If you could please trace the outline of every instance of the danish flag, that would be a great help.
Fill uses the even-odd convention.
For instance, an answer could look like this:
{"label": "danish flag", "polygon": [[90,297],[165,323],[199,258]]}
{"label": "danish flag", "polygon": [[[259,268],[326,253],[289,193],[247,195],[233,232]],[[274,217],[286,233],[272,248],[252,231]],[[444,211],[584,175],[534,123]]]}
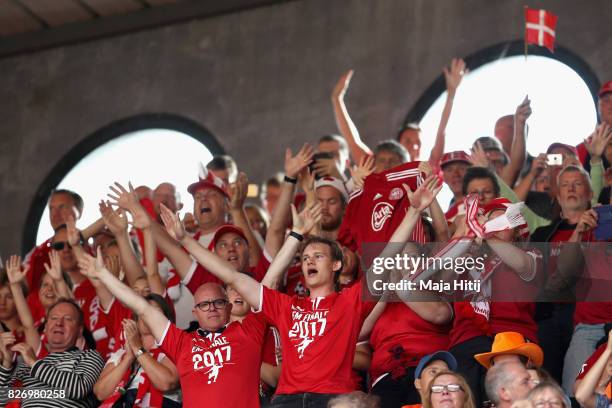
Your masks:
{"label": "danish flag", "polygon": [[558,17],[555,15],[545,10],[530,9],[525,6],[525,19],[526,23],[525,34],[525,40],[527,44],[534,44],[547,47],[551,53],[554,52],[555,30]]}

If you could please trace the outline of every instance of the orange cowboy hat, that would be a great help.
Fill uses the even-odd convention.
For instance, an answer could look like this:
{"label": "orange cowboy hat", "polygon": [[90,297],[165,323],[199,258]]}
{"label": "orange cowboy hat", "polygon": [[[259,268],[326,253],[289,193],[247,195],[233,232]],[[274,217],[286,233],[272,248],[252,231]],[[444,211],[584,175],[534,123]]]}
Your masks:
{"label": "orange cowboy hat", "polygon": [[477,354],[473,357],[482,365],[489,370],[492,360],[496,355],[515,354],[527,357],[535,366],[540,367],[543,363],[543,352],[539,345],[526,341],[524,337],[520,333],[514,332],[503,332],[495,335],[495,336],[492,346],[491,352]]}

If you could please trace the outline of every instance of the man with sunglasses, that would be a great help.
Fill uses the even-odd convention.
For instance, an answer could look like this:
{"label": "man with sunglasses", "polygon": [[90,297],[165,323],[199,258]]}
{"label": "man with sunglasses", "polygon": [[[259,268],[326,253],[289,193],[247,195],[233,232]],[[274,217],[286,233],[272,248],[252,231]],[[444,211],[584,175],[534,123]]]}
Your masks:
{"label": "man with sunglasses", "polygon": [[117,299],[134,311],[148,326],[163,351],[175,364],[179,374],[185,407],[201,406],[204,402],[207,406],[248,407],[259,407],[259,378],[261,363],[261,352],[266,325],[262,318],[254,314],[250,314],[240,321],[229,322],[232,307],[225,290],[220,284],[209,282],[199,287],[194,294],[195,303],[192,312],[199,325],[196,331],[189,333],[182,331],[158,310],[120,281],[103,266],[100,252],[97,259],[87,255],[81,261],[81,268],[90,278],[99,279]]}

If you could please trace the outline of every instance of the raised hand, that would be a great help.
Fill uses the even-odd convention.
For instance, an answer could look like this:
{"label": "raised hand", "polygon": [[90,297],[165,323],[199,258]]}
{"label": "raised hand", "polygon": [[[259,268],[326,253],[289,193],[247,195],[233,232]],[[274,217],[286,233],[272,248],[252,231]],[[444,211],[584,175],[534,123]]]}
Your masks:
{"label": "raised hand", "polygon": [[350,84],[351,79],[354,73],[353,69],[350,69],[340,77],[333,90],[331,96],[332,100],[341,99],[343,98]]}
{"label": "raised hand", "polygon": [[433,169],[429,162],[425,161],[421,161],[419,164],[418,169],[421,173],[424,173],[426,178],[432,175],[433,171]]}
{"label": "raised hand", "polygon": [[130,319],[124,319],[122,322],[122,327],[124,332],[124,336],[126,340],[126,350],[129,349],[134,355],[141,348],[143,348],[142,338],[138,329],[136,322]]}
{"label": "raised hand", "polygon": [[114,186],[109,186],[110,190],[115,194],[106,194],[112,200],[112,204],[129,211],[136,205],[139,203],[138,196],[133,187],[130,181],[128,184],[129,191],[124,188],[120,183],[116,182]]}
{"label": "raised hand", "polygon": [[17,255],[13,255],[9,257],[6,266],[7,276],[10,284],[18,284],[23,281],[25,277],[25,273],[21,270],[21,257]]}
{"label": "raised hand", "polygon": [[230,204],[230,208],[233,209],[241,210],[247,197],[248,187],[248,177],[244,172],[240,172],[235,183],[232,183],[229,187]]}
{"label": "raised hand", "polygon": [[471,150],[472,153],[469,155],[469,159],[472,164],[477,167],[483,167],[488,168],[490,163],[489,164],[489,159],[481,145],[478,141]]}
{"label": "raised hand", "polygon": [[132,220],[131,225],[136,228],[141,229],[148,229],[151,225],[151,219],[149,215],[141,204],[138,202],[133,204],[129,211],[132,216]]}
{"label": "raised hand", "polygon": [[97,249],[97,254],[96,258],[86,253],[78,260],[78,265],[82,273],[86,276],[91,279],[99,279],[100,274],[105,268],[103,260],[102,252],[100,246]]}
{"label": "raised hand", "polygon": [[76,221],[74,217],[68,217],[66,220],[67,242],[73,247],[78,246],[81,240],[81,235],[79,231],[76,226]]}
{"label": "raised hand", "polygon": [[306,167],[311,163],[314,153],[313,147],[308,144],[304,144],[300,150],[293,156],[291,149],[287,148],[285,152],[285,159],[284,163],[285,175],[289,177],[294,178]]}
{"label": "raised hand", "polygon": [[22,342],[15,345],[11,348],[11,351],[21,354],[23,360],[27,365],[31,367],[35,364],[37,360],[36,355],[32,347],[26,343]]}
{"label": "raised hand", "polygon": [[365,156],[360,161],[359,165],[356,165],[351,168],[349,166],[349,170],[355,186],[358,190],[359,189],[363,188],[365,178],[371,174],[372,174],[375,168],[374,160],[374,156]]}
{"label": "raised hand", "polygon": [[542,173],[547,167],[547,156],[545,153],[541,153],[536,157],[534,158],[531,166],[530,173],[536,177]]}
{"label": "raised hand", "polygon": [[60,258],[58,251],[52,250],[49,254],[49,258],[50,264],[45,263],[44,266],[46,271],[53,280],[62,280],[62,274]]}
{"label": "raised hand", "polygon": [[601,157],[612,137],[612,128],[608,124],[604,122],[603,124],[597,125],[593,134],[589,138],[584,140],[585,147],[592,159],[599,160]]}
{"label": "raised hand", "polygon": [[411,207],[415,208],[419,213],[429,206],[442,188],[442,183],[437,175],[431,175],[425,179],[421,185],[413,193],[407,184],[402,184],[410,202]]}
{"label": "raised hand", "polygon": [[186,212],[184,216],[182,222],[186,231],[193,234],[197,231],[198,226],[195,218],[193,214],[189,212]]}
{"label": "raised hand", "polygon": [[450,67],[444,67],[443,71],[445,79],[447,91],[453,95],[460,84],[463,77],[468,71],[465,63],[463,59],[453,58],[450,63]]}
{"label": "raised hand", "polygon": [[309,234],[315,226],[320,222],[322,215],[322,209],[321,204],[317,203],[308,208],[305,208],[302,212],[298,214],[297,210],[293,204],[291,204],[292,215],[293,221],[293,230],[303,235]]}
{"label": "raised hand", "polygon": [[524,100],[517,107],[515,113],[515,127],[519,126],[524,127],[527,120],[530,116],[532,114],[532,110],[530,104],[531,102],[527,95]]}
{"label": "raised hand", "polygon": [[299,187],[306,193],[314,191],[315,177],[314,173],[310,171],[309,167],[304,167],[298,175],[298,179]]}
{"label": "raised hand", "polygon": [[160,203],[160,216],[169,235],[176,240],[180,242],[185,238],[186,234],[184,227],[179,218],[177,214],[174,213],[170,210],[164,205]]}
{"label": "raised hand", "polygon": [[123,209],[114,210],[111,205],[109,201],[101,200],[99,204],[99,209],[105,224],[110,231],[116,236],[117,236],[127,231],[128,222],[127,218]]}

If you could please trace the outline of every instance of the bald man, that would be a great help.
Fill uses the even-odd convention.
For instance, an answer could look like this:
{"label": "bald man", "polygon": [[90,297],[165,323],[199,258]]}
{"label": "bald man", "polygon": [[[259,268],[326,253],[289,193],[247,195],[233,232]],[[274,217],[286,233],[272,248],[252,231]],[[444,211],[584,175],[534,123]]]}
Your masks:
{"label": "bald man", "polygon": [[184,406],[191,407],[201,406],[203,400],[210,406],[249,407],[259,407],[259,387],[262,347],[266,326],[261,317],[251,313],[240,321],[230,321],[232,305],[224,288],[217,283],[205,283],[194,292],[195,303],[192,312],[200,327],[195,332],[187,333],[179,329],[164,316],[161,311],[152,306],[103,267],[101,261],[88,256],[81,266],[90,277],[100,279],[114,295],[118,299],[143,319],[150,329],[161,349],[177,367],[181,384]]}

